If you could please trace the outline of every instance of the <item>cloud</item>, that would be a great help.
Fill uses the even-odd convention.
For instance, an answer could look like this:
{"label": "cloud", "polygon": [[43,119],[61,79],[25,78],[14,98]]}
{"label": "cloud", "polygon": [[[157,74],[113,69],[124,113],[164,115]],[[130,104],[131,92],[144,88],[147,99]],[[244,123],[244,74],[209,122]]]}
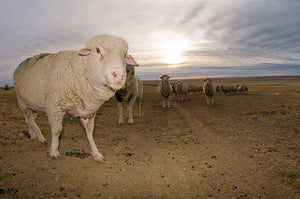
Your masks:
{"label": "cloud", "polygon": [[[131,51],[140,64],[145,66],[145,69],[140,69],[145,75],[170,72],[178,75],[185,72],[177,69],[184,67],[184,71],[189,70],[193,73],[205,66],[211,67],[211,72],[216,72],[212,66],[238,66],[242,68],[251,65],[257,65],[263,69],[262,63],[267,63],[287,65],[292,64],[296,65],[300,63],[300,2],[296,0],[287,1],[283,0],[242,0],[229,2],[225,0],[193,0],[189,1],[175,0],[157,1],[141,0],[137,1],[125,0],[104,0],[100,1],[92,0],[85,2],[78,0],[63,0],[41,1],[37,0],[17,1],[0,1],[0,61],[0,78],[7,76],[11,80],[13,71],[22,60],[28,57],[41,52],[55,52],[60,50],[81,48],[89,38],[96,34],[107,33],[122,36],[128,41]],[[188,48],[183,49],[182,55],[188,59],[181,67],[170,67],[163,63],[157,63],[161,56],[159,52],[162,44],[176,38],[180,38],[187,42]]]}

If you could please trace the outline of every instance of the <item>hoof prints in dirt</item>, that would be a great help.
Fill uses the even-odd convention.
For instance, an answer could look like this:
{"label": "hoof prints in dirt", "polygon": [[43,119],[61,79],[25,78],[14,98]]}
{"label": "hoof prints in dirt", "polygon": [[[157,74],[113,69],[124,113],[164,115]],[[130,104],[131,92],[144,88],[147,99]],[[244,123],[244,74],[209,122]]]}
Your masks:
{"label": "hoof prints in dirt", "polygon": [[90,154],[85,152],[83,149],[79,150],[80,149],[73,149],[72,151],[68,152],[65,153],[66,156],[75,157],[83,159],[88,157],[89,155],[90,157]]}
{"label": "hoof prints in dirt", "polygon": [[15,193],[20,192],[16,189],[14,188],[11,188],[7,190],[0,188],[0,195],[5,195],[11,193]]}

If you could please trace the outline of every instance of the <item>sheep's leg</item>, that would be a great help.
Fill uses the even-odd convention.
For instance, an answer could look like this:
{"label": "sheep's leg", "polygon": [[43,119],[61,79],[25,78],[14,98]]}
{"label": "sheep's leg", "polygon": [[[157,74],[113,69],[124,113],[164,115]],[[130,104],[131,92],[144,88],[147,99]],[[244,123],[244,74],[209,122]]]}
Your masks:
{"label": "sheep's leg", "polygon": [[54,158],[58,158],[60,157],[59,150],[59,138],[62,131],[62,124],[65,113],[61,111],[54,111],[52,112],[47,112],[49,122],[51,127],[52,137],[51,145],[50,150],[50,156]]}
{"label": "sheep's leg", "polygon": [[167,100],[167,104],[168,108],[170,108],[170,104],[171,96],[172,95],[168,96]]}
{"label": "sheep's leg", "polygon": [[163,98],[163,108],[167,107],[166,106],[166,101],[165,103],[166,100],[164,96]]}
{"label": "sheep's leg", "polygon": [[131,124],[133,123],[133,113],[132,113],[133,111],[133,107],[136,100],[136,98],[135,97],[131,99],[128,103],[127,109],[128,111],[128,123]]}
{"label": "sheep's leg", "polygon": [[138,108],[138,117],[141,117],[141,107],[142,103],[140,101],[137,106]]}
{"label": "sheep's leg", "polygon": [[93,135],[94,127],[94,122],[96,114],[95,113],[93,117],[89,119],[85,118],[80,118],[80,122],[82,125],[84,129],[88,140],[92,151],[92,155],[96,161],[101,162],[105,161],[104,160],[104,156],[100,153],[99,152],[97,147],[94,141]]}
{"label": "sheep's leg", "polygon": [[208,107],[210,105],[209,98],[210,97],[206,96],[206,100]]}
{"label": "sheep's leg", "polygon": [[138,117],[141,117],[141,112],[142,98],[140,97],[139,96],[136,100],[137,107],[137,111]]}
{"label": "sheep's leg", "polygon": [[41,143],[45,143],[46,141],[46,140],[41,133],[40,129],[39,128],[35,122],[36,116],[37,118],[37,113],[33,111],[32,110],[27,108],[21,104],[19,104],[22,111],[24,115],[26,123],[28,124],[28,132],[30,135],[31,139],[33,139],[38,138],[38,139]]}
{"label": "sheep's leg", "polygon": [[121,124],[125,123],[124,122],[123,115],[123,106],[122,102],[117,102],[118,107],[119,111],[119,119],[118,123]]}

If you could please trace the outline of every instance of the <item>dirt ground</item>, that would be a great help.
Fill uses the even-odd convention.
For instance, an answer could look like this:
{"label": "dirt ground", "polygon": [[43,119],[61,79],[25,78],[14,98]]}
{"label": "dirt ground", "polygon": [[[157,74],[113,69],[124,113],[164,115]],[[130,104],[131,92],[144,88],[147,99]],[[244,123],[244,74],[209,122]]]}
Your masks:
{"label": "dirt ground", "polygon": [[[57,160],[49,157],[49,149],[51,140],[50,127],[45,114],[39,113],[37,123],[48,142],[44,145],[29,138],[27,126],[17,104],[14,90],[8,91],[0,90],[0,198],[264,198],[300,198],[299,162],[300,158],[300,77],[265,77],[250,78],[214,79],[214,83],[235,84],[246,84],[249,88],[248,95],[215,95],[215,104],[211,107],[207,106],[203,93],[189,94],[188,99],[182,102],[173,99],[170,109],[163,109],[156,93],[157,82],[144,81],[144,95],[141,118],[137,118],[135,113],[133,125],[126,124],[121,127],[118,123],[118,111],[116,103],[113,98],[101,107],[96,117],[94,139],[100,151],[107,161],[99,163],[92,158],[87,140],[77,118],[64,117],[64,131],[60,140],[60,150],[61,158]],[[190,85],[202,85],[202,80],[185,81]]]}

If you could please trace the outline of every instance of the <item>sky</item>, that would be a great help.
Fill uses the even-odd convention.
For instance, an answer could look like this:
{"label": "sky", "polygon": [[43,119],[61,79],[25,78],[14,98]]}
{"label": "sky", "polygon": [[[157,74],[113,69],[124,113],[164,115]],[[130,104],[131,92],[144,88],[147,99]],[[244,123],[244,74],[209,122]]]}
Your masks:
{"label": "sky", "polygon": [[144,79],[157,79],[163,74],[167,74],[175,78],[191,77],[189,78],[206,77],[258,76],[275,75],[300,75],[300,0],[187,0],[90,0],[86,1],[78,0],[0,0],[0,84],[4,81],[12,81],[14,71],[23,60],[36,54],[47,52],[53,53],[63,50],[78,50],[83,47],[88,40],[95,35],[104,34],[110,34],[124,38],[129,43],[129,51],[135,58],[140,65],[136,70],[137,75]]}

